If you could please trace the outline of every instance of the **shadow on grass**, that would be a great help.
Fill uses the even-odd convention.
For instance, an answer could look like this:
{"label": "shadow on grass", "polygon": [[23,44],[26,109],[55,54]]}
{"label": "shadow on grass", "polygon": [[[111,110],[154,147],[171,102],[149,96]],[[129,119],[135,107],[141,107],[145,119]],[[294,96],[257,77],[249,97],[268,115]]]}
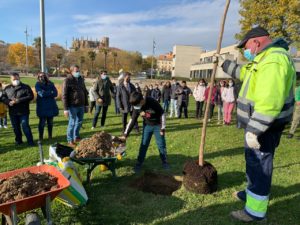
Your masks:
{"label": "shadow on grass", "polygon": [[[205,207],[200,207],[194,210],[191,210],[176,217],[170,219],[166,219],[161,222],[155,224],[160,225],[180,225],[184,224],[189,225],[195,225],[199,224],[204,225],[218,225],[245,224],[238,221],[233,220],[229,215],[231,211],[236,210],[243,209],[244,205],[243,202],[236,201],[231,203],[217,204],[211,206]],[[285,188],[286,187],[276,186],[272,187],[272,194],[274,198],[283,197],[285,200],[278,200],[273,204],[270,205],[268,209],[267,218],[268,224],[272,224],[277,225],[277,224],[292,225],[298,224],[300,220],[300,210],[299,206],[300,196],[300,184],[296,184]]]}

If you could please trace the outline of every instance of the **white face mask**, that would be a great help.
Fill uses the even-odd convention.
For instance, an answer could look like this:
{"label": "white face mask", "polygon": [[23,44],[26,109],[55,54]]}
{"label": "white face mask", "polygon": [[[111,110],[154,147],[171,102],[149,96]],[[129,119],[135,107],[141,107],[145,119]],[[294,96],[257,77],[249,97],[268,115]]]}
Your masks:
{"label": "white face mask", "polygon": [[132,107],[136,110],[140,110],[141,108],[141,106],[134,106]]}
{"label": "white face mask", "polygon": [[103,79],[103,80],[107,78],[107,75],[105,74],[101,74],[101,79]]}
{"label": "white face mask", "polygon": [[233,83],[229,83],[229,86],[232,87],[233,85]]}
{"label": "white face mask", "polygon": [[13,86],[18,86],[20,84],[20,80],[13,80],[12,83]]}

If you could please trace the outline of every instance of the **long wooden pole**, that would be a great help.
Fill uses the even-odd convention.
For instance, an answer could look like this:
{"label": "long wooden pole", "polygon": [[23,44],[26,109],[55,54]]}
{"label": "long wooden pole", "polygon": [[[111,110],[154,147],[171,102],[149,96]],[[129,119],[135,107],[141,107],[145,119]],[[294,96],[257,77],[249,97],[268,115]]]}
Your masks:
{"label": "long wooden pole", "polygon": [[[213,86],[217,69],[218,62],[216,61],[213,66],[213,70],[211,78],[209,94],[208,93],[208,98],[205,112],[203,124],[201,139],[199,151],[199,166],[203,166],[204,162],[204,151],[206,135],[206,130],[207,126],[208,116],[210,104],[212,94]],[[224,30],[225,22],[227,14],[228,9],[230,4],[230,0],[227,0],[223,16],[221,22],[221,26],[218,40],[216,52],[218,55],[220,52],[221,46]]]}

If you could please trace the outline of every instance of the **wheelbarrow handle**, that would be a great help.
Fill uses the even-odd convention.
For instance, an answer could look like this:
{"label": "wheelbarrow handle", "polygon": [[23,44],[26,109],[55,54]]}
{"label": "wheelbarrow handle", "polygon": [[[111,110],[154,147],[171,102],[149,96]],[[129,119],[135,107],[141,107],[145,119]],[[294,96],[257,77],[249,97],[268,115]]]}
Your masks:
{"label": "wheelbarrow handle", "polygon": [[41,164],[44,164],[44,157],[42,145],[41,141],[38,141],[39,152],[40,156],[40,160]]}

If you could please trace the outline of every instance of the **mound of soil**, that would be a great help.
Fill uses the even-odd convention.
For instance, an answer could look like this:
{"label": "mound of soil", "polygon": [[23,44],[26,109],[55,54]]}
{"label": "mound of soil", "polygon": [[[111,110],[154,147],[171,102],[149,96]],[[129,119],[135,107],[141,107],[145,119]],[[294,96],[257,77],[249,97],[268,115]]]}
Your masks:
{"label": "mound of soil", "polygon": [[7,179],[0,180],[0,204],[13,201],[22,199],[28,197],[37,195],[46,192],[53,190],[58,188],[57,178],[52,176],[46,172],[42,173],[37,173],[37,174],[29,172],[23,172]]}
{"label": "mound of soil", "polygon": [[164,195],[172,195],[173,192],[177,190],[181,187],[181,182],[176,180],[173,176],[159,174],[153,173],[155,172],[146,171],[143,176],[140,177],[133,181],[130,185],[130,187],[137,189],[144,192],[147,192],[155,194]]}
{"label": "mound of soil", "polygon": [[76,148],[76,158],[88,158],[109,157],[113,157],[115,153],[114,151],[116,147],[123,146],[125,146],[125,142],[117,137],[113,137],[108,133],[107,133],[103,131],[95,134],[90,138],[81,140],[79,144]]}
{"label": "mound of soil", "polygon": [[199,166],[197,161],[187,161],[184,166],[183,171],[183,184],[185,188],[189,191],[196,193],[203,194],[209,194],[214,192],[217,191],[217,171],[213,165],[205,161],[203,167]]}

